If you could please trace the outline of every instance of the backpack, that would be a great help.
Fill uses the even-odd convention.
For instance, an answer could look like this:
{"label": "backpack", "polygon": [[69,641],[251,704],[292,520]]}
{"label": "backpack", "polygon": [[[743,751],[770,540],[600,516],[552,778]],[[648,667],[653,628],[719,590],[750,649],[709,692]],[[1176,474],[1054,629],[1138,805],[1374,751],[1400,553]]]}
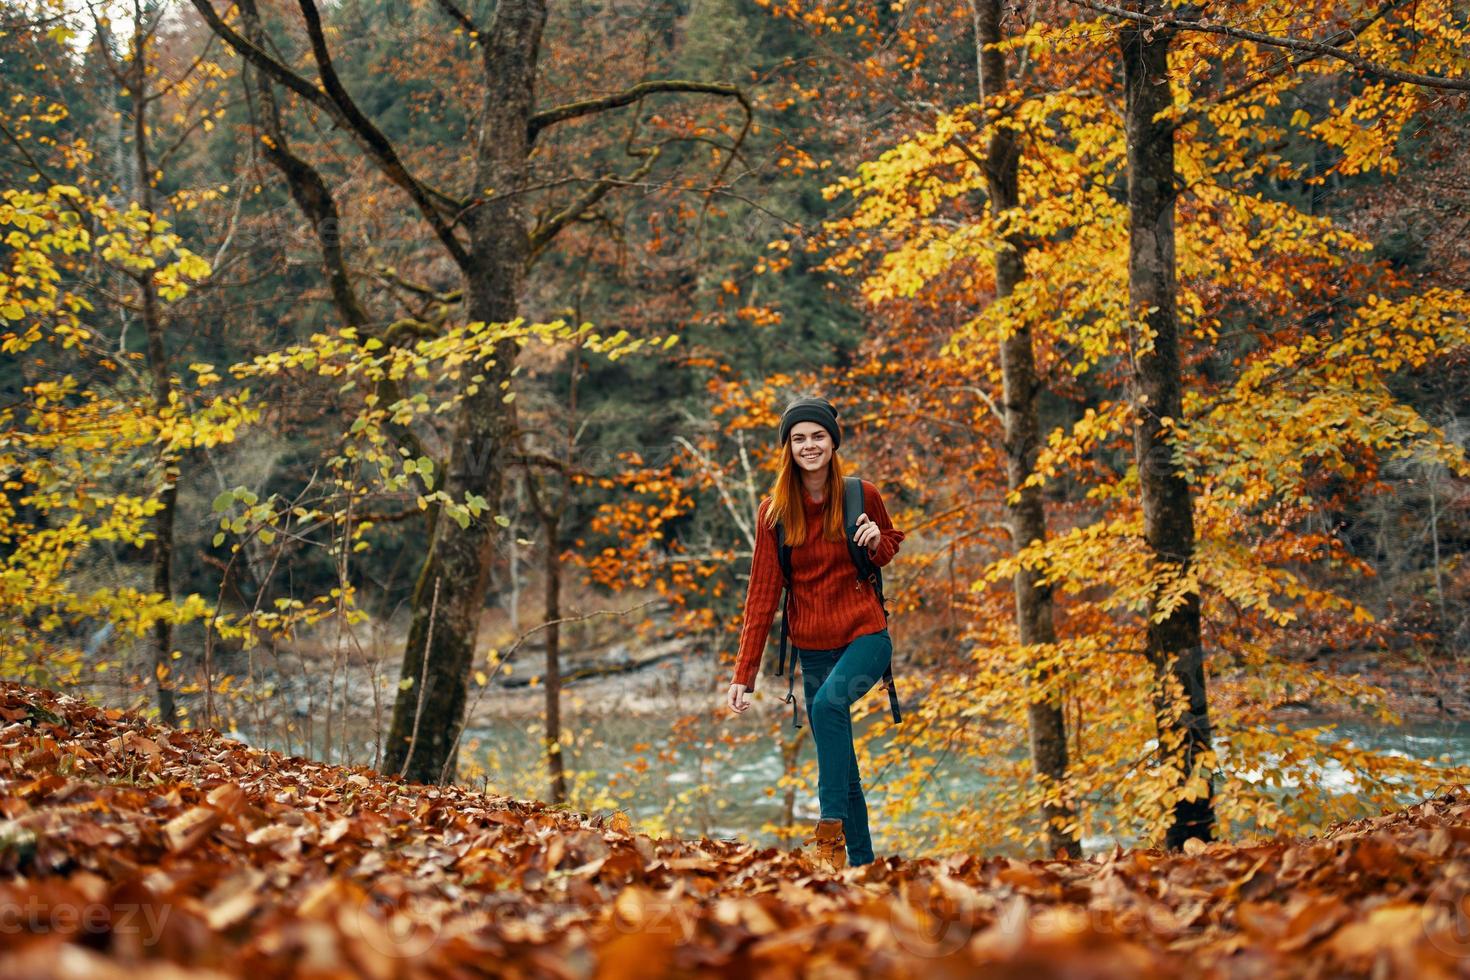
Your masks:
{"label": "backpack", "polygon": [[[855,543],[856,518],[863,510],[863,493],[859,477],[844,477],[843,518],[847,546],[859,580],[869,582],[876,592],[886,622],[889,615],[883,593],[881,569],[874,564],[864,549]],[[780,604],[782,618],[781,625],[780,656],[776,673],[778,677],[785,671],[788,645],[787,610],[791,593],[791,547],[785,543],[784,525],[778,521],[775,530],[778,556],[783,575],[783,591]],[[891,664],[884,670],[883,679],[887,685],[892,719],[895,724],[901,721],[898,699],[893,682]],[[793,706],[793,729],[801,727],[794,692],[794,680],[798,659],[793,648],[792,669],[788,677],[788,691],[784,700]]]}

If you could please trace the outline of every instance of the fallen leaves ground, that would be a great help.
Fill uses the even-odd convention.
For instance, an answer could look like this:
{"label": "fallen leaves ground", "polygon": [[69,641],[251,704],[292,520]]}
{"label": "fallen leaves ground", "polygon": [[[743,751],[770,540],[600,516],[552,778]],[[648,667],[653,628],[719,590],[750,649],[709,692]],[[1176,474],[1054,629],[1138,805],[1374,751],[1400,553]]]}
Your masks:
{"label": "fallen leaves ground", "polygon": [[332,766],[243,746],[214,732],[178,731],[47,691],[0,681],[0,977],[366,976],[375,978],[484,976],[637,977],[664,975],[813,976],[1014,977],[1262,976],[1470,976],[1470,800],[1463,788],[1399,813],[1344,825],[1317,839],[1210,846],[1190,856],[1124,850],[1078,863],[955,855],[941,860],[888,858],[835,874],[815,870],[803,853],[725,841],[658,839],[631,832],[625,816],[592,817],[525,801],[391,780],[367,769]]}

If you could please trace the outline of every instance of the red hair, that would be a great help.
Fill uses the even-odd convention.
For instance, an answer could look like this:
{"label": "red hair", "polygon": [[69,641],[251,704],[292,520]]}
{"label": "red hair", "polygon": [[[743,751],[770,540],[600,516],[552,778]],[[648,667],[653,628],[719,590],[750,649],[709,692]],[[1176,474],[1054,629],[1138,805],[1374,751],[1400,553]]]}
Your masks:
{"label": "red hair", "polygon": [[[807,523],[802,498],[803,489],[800,475],[792,457],[789,439],[782,445],[777,473],[770,492],[771,503],[766,514],[766,525],[774,530],[778,520],[785,525],[785,542],[793,547],[804,543],[807,538]],[[842,508],[843,490],[843,471],[835,448],[830,458],[820,520],[822,535],[827,541],[842,541],[845,536]]]}

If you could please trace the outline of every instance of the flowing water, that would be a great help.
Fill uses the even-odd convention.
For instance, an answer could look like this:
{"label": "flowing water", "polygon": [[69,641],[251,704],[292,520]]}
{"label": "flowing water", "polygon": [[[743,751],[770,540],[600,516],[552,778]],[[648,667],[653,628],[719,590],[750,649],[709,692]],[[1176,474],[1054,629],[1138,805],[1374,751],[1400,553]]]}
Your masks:
{"label": "flowing water", "polygon": [[[636,715],[612,715],[571,721],[571,727],[583,726],[585,734],[569,748],[569,767],[601,773],[616,773],[633,757],[670,753],[658,775],[665,792],[652,791],[632,800],[628,807],[631,816],[650,818],[662,812],[672,795],[712,779],[707,760],[681,749],[676,737],[655,719]],[[724,772],[715,772],[719,796],[727,801],[705,831],[709,836],[754,838],[753,829],[780,818],[781,802],[765,790],[776,785],[783,769],[779,749],[771,738],[736,747],[719,760]],[[1350,739],[1357,747],[1449,765],[1470,766],[1470,721],[1417,721],[1394,727],[1304,715],[1290,724],[1309,728],[1334,723],[1333,736]],[[544,763],[540,747],[540,721],[484,725],[468,733],[480,739],[482,747],[500,754],[505,763],[523,772],[539,772]],[[939,773],[930,789],[942,799],[957,801],[986,790],[984,777],[955,766]],[[1352,776],[1331,762],[1321,775],[1323,785],[1334,792],[1352,792]],[[796,817],[814,820],[818,815],[814,791],[797,794]],[[883,776],[865,773],[863,781],[870,803],[885,790]],[[887,740],[887,714],[868,721],[880,727],[871,748],[877,753]],[[1114,838],[1084,840],[1087,850],[1113,846]],[[802,759],[812,760],[815,752],[808,736],[801,746]],[[789,733],[789,711],[783,715],[783,730]],[[1024,751],[1024,737],[1020,737],[1018,751]]]}
{"label": "flowing water", "polygon": [[[782,820],[782,790],[773,793],[783,769],[777,738],[766,734],[765,712],[776,711],[785,734],[790,734],[790,709],[767,695],[739,719],[701,696],[691,706],[687,690],[711,690],[696,673],[682,697],[646,697],[647,681],[628,677],[624,686],[639,686],[639,711],[602,697],[604,690],[573,685],[564,694],[563,722],[571,737],[564,746],[567,769],[573,773],[573,804],[581,808],[613,806],[627,809],[634,819],[653,821],[668,812],[668,832],[688,836],[737,837],[768,845],[776,841],[758,828]],[[519,693],[493,691],[494,705],[478,712],[465,733],[460,759],[468,765],[485,764],[488,790],[523,797],[548,797],[537,692],[524,689]],[[1470,765],[1470,721],[1417,721],[1394,727],[1338,719],[1333,735],[1350,739],[1359,747],[1451,765]],[[938,801],[962,801],[986,792],[985,778],[956,762],[938,769],[926,790]],[[354,735],[348,761],[371,764],[374,753],[366,717],[352,722]],[[237,736],[254,744],[324,758],[316,739],[283,747],[278,737],[254,737],[247,730]],[[1352,792],[1352,776],[1331,763],[1319,774],[1323,785],[1333,792]],[[879,753],[893,731],[885,710],[858,723],[876,726],[871,749]],[[814,787],[797,792],[794,812],[799,823],[818,817]],[[863,781],[871,807],[886,791],[887,773],[864,771]],[[1286,723],[1301,727],[1321,725],[1335,720],[1302,714]],[[814,751],[808,732],[799,749],[815,780]],[[1087,850],[1112,847],[1114,838],[1083,840]],[[297,704],[297,718],[320,713]],[[1016,751],[1024,753],[1025,737],[1019,736]],[[332,757],[340,762],[340,735]]]}

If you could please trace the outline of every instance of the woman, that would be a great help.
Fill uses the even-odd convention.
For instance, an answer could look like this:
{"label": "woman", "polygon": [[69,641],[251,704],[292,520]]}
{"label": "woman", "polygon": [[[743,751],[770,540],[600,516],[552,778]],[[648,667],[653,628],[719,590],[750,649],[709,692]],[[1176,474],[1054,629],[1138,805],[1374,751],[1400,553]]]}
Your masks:
{"label": "woman", "polygon": [[[818,859],[835,870],[844,864],[859,865],[874,860],[865,803],[852,736],[850,707],[882,679],[893,653],[885,613],[871,584],[857,579],[845,538],[842,508],[843,470],[836,453],[842,438],[834,407],[826,399],[805,397],[791,401],[781,417],[779,466],[772,490],[758,508],[756,540],[737,663],[726,701],[733,712],[745,712],[783,584],[774,531],[777,521],[783,522],[787,544],[792,545],[789,634],[801,667],[806,710],[818,753],[820,818],[808,844],[815,844]],[[880,568],[890,562],[905,534],[893,528],[875,485],[863,479],[864,513],[857,518],[856,541]]]}

